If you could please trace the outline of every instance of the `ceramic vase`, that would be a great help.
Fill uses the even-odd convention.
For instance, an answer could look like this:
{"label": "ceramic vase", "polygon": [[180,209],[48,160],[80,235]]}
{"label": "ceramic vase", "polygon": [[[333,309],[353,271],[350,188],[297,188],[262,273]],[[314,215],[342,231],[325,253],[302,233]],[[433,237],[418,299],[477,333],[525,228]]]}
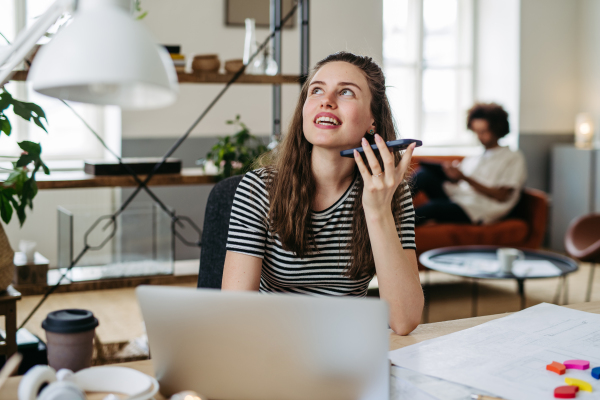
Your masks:
{"label": "ceramic vase", "polygon": [[246,28],[245,39],[244,53],[243,60],[244,65],[247,65],[245,72],[248,74],[263,74],[264,69],[265,68],[261,69],[262,62],[261,59],[261,54],[257,55],[250,63],[250,57],[256,52],[258,47],[257,45],[255,31],[255,20],[251,18],[245,18],[245,24]]}

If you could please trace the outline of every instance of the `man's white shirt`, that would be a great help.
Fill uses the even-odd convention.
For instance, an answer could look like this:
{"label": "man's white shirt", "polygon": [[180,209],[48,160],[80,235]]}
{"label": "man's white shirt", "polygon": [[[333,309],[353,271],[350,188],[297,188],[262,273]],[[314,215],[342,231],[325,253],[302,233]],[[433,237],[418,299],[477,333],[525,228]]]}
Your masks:
{"label": "man's white shirt", "polygon": [[485,186],[494,188],[507,187],[514,189],[509,199],[503,202],[493,199],[478,192],[464,180],[457,183],[444,182],[444,190],[451,200],[460,206],[470,218],[473,223],[490,223],[500,219],[510,212],[519,200],[521,190],[527,178],[526,166],[523,154],[519,151],[513,151],[506,147],[498,147],[488,150],[478,156],[466,157],[459,166],[464,175],[473,179]]}

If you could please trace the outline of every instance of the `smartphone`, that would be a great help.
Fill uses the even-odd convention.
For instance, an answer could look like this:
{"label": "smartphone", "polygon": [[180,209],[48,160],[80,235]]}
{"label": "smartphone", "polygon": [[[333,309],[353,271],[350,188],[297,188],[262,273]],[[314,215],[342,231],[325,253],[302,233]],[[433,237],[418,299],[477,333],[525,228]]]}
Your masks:
{"label": "smartphone", "polygon": [[[392,152],[404,150],[409,147],[412,143],[416,143],[416,147],[422,146],[422,141],[414,139],[399,139],[401,140],[388,141],[386,144],[389,150]],[[357,150],[361,154],[365,153],[362,147],[357,147],[359,148],[344,150],[340,152],[342,157],[354,157],[354,150]],[[377,155],[378,149],[376,143],[370,146]]]}

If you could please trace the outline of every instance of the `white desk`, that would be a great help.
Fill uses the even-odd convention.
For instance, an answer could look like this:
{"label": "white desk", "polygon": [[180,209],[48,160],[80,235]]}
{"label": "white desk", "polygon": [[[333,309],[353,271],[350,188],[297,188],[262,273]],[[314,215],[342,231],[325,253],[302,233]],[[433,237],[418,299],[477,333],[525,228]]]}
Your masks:
{"label": "white desk", "polygon": [[[495,319],[503,317],[509,313],[471,318],[420,325],[409,336],[399,336],[392,333],[390,336],[390,350],[394,350],[400,348],[423,341],[466,329],[489,321]],[[21,377],[11,377],[0,391],[0,400],[17,400],[17,393],[18,387]],[[119,364],[119,365],[133,368],[153,376],[153,371],[150,359],[142,361]],[[576,304],[566,307],[588,312],[600,314],[600,301]],[[89,400],[102,400],[106,394],[93,394],[88,397]],[[166,400],[163,396],[157,395],[155,400]]]}

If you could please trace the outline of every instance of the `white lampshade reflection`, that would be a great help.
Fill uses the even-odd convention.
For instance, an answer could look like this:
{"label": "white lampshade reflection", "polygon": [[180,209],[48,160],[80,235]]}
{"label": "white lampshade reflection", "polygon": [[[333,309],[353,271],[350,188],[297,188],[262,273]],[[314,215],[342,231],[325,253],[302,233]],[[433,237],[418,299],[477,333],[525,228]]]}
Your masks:
{"label": "white lampshade reflection", "polygon": [[594,133],[595,129],[592,115],[588,113],[580,113],[576,115],[575,130],[575,143],[576,147],[583,148],[591,148],[593,145]]}
{"label": "white lampshade reflection", "polygon": [[74,15],[71,23],[60,30],[52,40],[41,48],[32,64],[28,77],[36,91],[49,96],[66,100],[103,105],[115,105],[128,109],[142,109],[163,107],[173,103],[176,99],[178,91],[177,77],[173,63],[165,49],[157,45],[150,34],[140,22],[136,21],[113,1],[81,0],[82,5]]}

